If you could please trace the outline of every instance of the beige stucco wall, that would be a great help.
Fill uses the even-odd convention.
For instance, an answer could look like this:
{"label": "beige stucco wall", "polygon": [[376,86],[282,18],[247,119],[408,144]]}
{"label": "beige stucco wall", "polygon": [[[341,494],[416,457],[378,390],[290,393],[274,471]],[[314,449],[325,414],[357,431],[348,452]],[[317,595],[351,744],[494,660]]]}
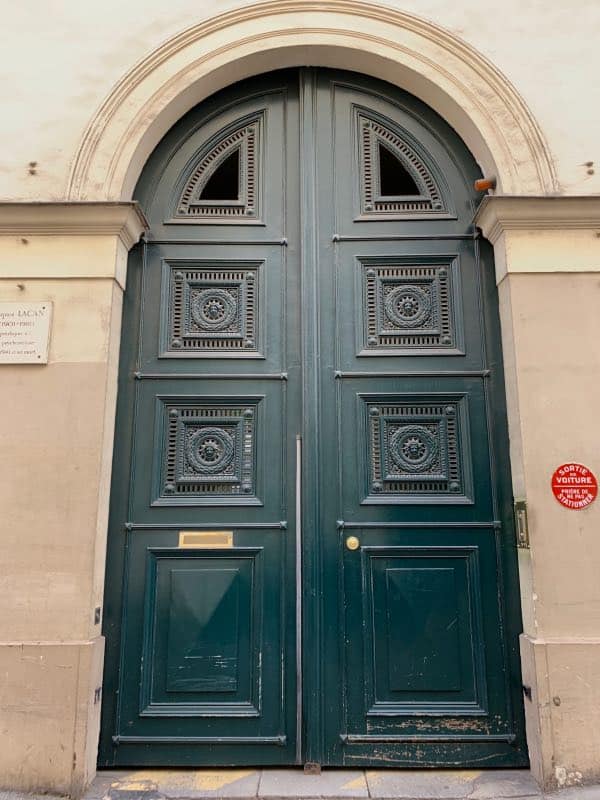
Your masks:
{"label": "beige stucco wall", "polygon": [[[600,696],[600,502],[579,511],[568,511],[552,498],[550,477],[558,465],[571,460],[584,463],[600,474],[600,428],[595,420],[600,401],[600,349],[593,344],[600,341],[600,239],[592,223],[600,211],[600,204],[581,201],[548,200],[545,204],[507,201],[503,210],[501,198],[480,211],[480,225],[494,242],[505,360],[514,494],[527,500],[531,548],[519,552],[524,631],[521,641],[523,684],[532,690],[531,699],[525,698],[527,732],[532,768],[541,784],[551,788],[587,782],[600,782]],[[558,230],[552,228],[553,216]]]}
{"label": "beige stucco wall", "polygon": [[[600,85],[589,78],[600,73],[600,53],[591,34],[600,24],[600,5],[594,0],[580,0],[576,14],[562,3],[522,4],[515,0],[483,7],[474,0],[389,2],[391,7],[416,14],[457,37],[449,50],[444,36],[434,31],[427,45],[431,71],[407,54],[417,35],[388,20],[341,16],[342,6],[322,20],[331,30],[315,34],[314,4],[291,1],[279,24],[297,27],[259,62],[248,43],[243,67],[240,52],[223,54],[210,75],[201,72],[203,39],[176,50],[168,62],[150,56],[166,40],[212,15],[249,4],[200,0],[82,3],[66,0],[43,11],[31,0],[4,9],[2,35],[3,124],[0,128],[0,201],[125,200],[160,130],[208,92],[249,70],[293,63],[317,63],[370,70],[422,96],[461,129],[486,171],[502,172],[513,193],[574,195],[573,202],[542,212],[533,202],[504,215],[491,209],[480,225],[495,247],[501,307],[515,495],[528,500],[532,550],[520,552],[525,635],[522,639],[524,681],[533,691],[526,705],[529,742],[535,774],[547,786],[600,779],[600,636],[600,501],[581,513],[562,510],[549,493],[549,477],[559,462],[581,460],[600,473],[600,430],[596,422],[600,388],[600,357],[590,343],[600,342],[600,208],[591,195],[600,191],[598,140]],[[144,226],[130,209],[86,208],[83,217],[70,206],[37,209],[24,204],[22,218],[0,205],[0,294],[3,299],[53,300],[54,316],[49,365],[41,367],[0,366],[5,410],[0,425],[5,467],[0,489],[3,513],[0,540],[0,674],[0,731],[9,735],[11,746],[0,748],[0,786],[78,793],[94,771],[103,649],[93,610],[101,606],[121,308],[127,251]],[[82,152],[92,165],[87,183],[72,182]],[[136,92],[117,83],[140,62]],[[527,140],[547,166],[534,168],[525,157]],[[275,24],[259,17],[238,29],[246,33]],[[112,91],[114,113],[110,120],[97,110]],[[188,61],[194,57],[194,83],[185,91]],[[461,74],[461,41],[476,49],[484,60],[465,50]],[[461,84],[472,90],[459,116]],[[494,124],[517,138],[494,138]],[[226,32],[218,33],[213,46],[225,47]],[[579,208],[576,196],[586,195],[592,202]],[[508,90],[499,69],[515,87]]]}
{"label": "beige stucco wall", "polygon": [[592,466],[597,474],[600,470],[600,437],[594,421],[600,402],[600,351],[588,343],[600,341],[600,316],[597,312],[600,295],[600,272],[576,275],[512,275],[502,290],[510,294],[519,371],[518,384],[527,500],[531,525],[532,595],[523,599],[533,616],[521,643],[524,683],[533,688],[532,701],[525,701],[536,712],[528,717],[528,741],[541,751],[539,759],[532,759],[540,778],[544,775],[546,783],[565,785],[585,780],[600,782],[600,583],[598,579],[600,562],[600,506],[596,503],[581,511],[570,511],[560,506],[550,495],[549,477],[558,464],[572,459]]}
{"label": "beige stucco wall", "polygon": [[95,773],[96,745],[98,737],[100,700],[95,688],[101,687],[104,649],[102,637],[91,641],[0,645],[0,670],[2,677],[0,688],[1,727],[3,745],[0,752],[0,786],[28,791],[50,791],[57,794],[80,795]]}
{"label": "beige stucco wall", "polygon": [[[55,207],[43,223],[44,211],[36,208],[32,214],[15,214],[0,208],[0,226],[12,225],[15,235],[0,235],[0,295],[3,300],[51,300],[54,306],[48,365],[0,366],[3,392],[1,436],[4,467],[0,484],[1,527],[0,544],[0,719],[0,786],[33,790],[48,790],[78,795],[95,772],[104,645],[95,611],[102,606],[106,535],[122,301],[127,249],[143,229],[140,218],[130,207],[108,207],[104,233],[90,233],[87,217],[73,219],[68,209]],[[48,232],[54,225],[57,234],[36,233],[36,227]],[[96,218],[105,209],[87,209]]]}

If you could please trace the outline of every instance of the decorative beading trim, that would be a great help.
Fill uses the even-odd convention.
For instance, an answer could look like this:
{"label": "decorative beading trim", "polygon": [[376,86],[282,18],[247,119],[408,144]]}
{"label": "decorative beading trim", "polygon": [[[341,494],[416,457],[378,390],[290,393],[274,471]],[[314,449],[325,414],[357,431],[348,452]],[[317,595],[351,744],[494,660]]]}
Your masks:
{"label": "decorative beading trim", "polygon": [[[393,130],[393,122],[388,126],[359,111],[356,116],[359,132],[361,176],[361,213],[366,215],[379,214],[404,214],[428,212],[437,213],[446,211],[442,199],[442,195],[429,169],[422,159],[402,136]],[[377,149],[379,142],[389,149],[399,160],[413,179],[420,191],[420,195],[394,198],[382,197],[380,191]]]}

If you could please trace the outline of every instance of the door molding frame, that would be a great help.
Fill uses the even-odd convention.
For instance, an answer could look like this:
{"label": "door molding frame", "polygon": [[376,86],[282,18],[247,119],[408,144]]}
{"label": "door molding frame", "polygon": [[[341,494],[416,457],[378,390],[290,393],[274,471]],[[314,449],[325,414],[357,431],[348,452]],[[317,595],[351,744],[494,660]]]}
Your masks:
{"label": "door molding frame", "polygon": [[476,49],[436,24],[407,13],[360,0],[329,0],[322,2],[291,0],[266,0],[210,18],[175,35],[141,60],[115,85],[84,131],[74,155],[66,193],[69,200],[130,200],[143,165],[164,134],[188,110],[214,92],[247,77],[278,68],[309,65],[352,70],[391,82],[429,105],[456,130],[475,157],[485,175],[495,175],[499,194],[546,195],[558,191],[557,177],[545,137],[527,105],[508,79]]}

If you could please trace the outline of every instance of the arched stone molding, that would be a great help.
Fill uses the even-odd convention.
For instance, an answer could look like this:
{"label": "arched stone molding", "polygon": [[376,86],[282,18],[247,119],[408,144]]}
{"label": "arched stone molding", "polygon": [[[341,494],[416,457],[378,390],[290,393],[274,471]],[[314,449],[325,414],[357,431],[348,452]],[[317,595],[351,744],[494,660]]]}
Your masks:
{"label": "arched stone molding", "polygon": [[301,2],[297,0],[270,0],[236,9],[191,27],[167,41],[129,71],[112,91],[85,130],[75,155],[67,189],[68,200],[129,200],[144,162],[165,133],[183,114],[213,92],[246,77],[277,68],[310,64],[358,71],[386,80],[418,96],[452,125],[470,149],[486,175],[496,175],[498,194],[546,195],[558,192],[553,163],[542,133],[526,104],[503,74],[473,48],[436,24],[400,11],[359,0],[328,0],[324,2]]}

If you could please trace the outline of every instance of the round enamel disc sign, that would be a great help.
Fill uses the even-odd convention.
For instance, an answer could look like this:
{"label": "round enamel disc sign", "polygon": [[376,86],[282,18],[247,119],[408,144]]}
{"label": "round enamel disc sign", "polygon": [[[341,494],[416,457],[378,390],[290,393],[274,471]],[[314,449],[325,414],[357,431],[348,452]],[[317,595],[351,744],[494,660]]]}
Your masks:
{"label": "round enamel disc sign", "polygon": [[590,469],[580,463],[566,463],[557,468],[552,477],[552,489],[555,497],[559,503],[567,508],[575,510],[583,509],[595,500],[598,493],[598,483],[595,475]]}

